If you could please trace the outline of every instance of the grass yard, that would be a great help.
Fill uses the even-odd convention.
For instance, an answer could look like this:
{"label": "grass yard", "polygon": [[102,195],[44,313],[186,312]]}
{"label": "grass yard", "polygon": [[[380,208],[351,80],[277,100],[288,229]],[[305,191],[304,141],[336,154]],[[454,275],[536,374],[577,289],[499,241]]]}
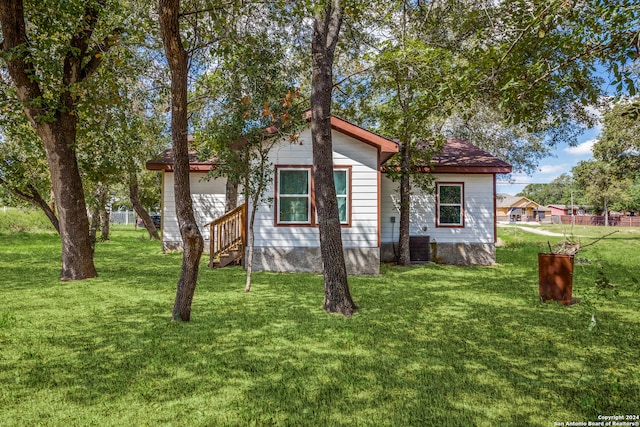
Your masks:
{"label": "grass yard", "polygon": [[[252,293],[244,293],[244,271],[237,267],[209,271],[204,260],[190,324],[169,322],[181,260],[180,254],[162,254],[158,243],[147,241],[143,230],[116,228],[111,242],[98,244],[96,255],[99,278],[75,283],[59,283],[59,240],[51,231],[4,225],[0,216],[0,425],[7,426],[162,426],[339,425],[380,426],[553,426],[555,422],[589,422],[602,416],[640,414],[640,230],[624,230],[578,253],[574,277],[574,294],[581,303],[571,306],[538,302],[537,252],[559,240],[512,228],[498,229],[505,246],[499,247],[497,267],[459,267],[430,265],[408,268],[384,266],[380,277],[351,277],[349,286],[360,309],[350,320],[322,312],[323,277],[310,274],[255,273]],[[617,292],[602,296],[595,285],[603,273]],[[574,235],[598,236],[602,229],[574,229]],[[593,313],[598,323],[589,328]]]}

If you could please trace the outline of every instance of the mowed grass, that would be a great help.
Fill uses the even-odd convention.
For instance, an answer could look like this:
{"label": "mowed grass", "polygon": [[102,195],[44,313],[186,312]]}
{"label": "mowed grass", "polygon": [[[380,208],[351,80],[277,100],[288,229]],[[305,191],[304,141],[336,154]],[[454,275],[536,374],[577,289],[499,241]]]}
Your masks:
{"label": "mowed grass", "polygon": [[[624,230],[580,252],[574,278],[574,295],[582,300],[574,306],[538,302],[537,252],[559,240],[511,229],[498,230],[505,245],[499,248],[497,267],[463,267],[428,265],[405,268],[384,265],[379,277],[350,277],[351,291],[361,310],[349,319],[322,311],[323,283],[321,275],[254,273],[252,293],[244,293],[244,271],[237,267],[210,271],[203,262],[190,323],[172,323],[170,317],[182,255],[161,253],[160,244],[146,240],[143,230],[117,228],[110,242],[98,244],[96,255],[99,278],[66,284],[58,281],[60,240],[51,231],[0,231],[0,425],[17,426],[47,425],[214,426],[280,425],[461,426],[549,426],[556,422],[597,420],[598,415],[623,415],[640,413],[640,231]],[[619,294],[600,298],[592,290],[602,270]],[[591,315],[595,313],[597,324],[589,330]]]}

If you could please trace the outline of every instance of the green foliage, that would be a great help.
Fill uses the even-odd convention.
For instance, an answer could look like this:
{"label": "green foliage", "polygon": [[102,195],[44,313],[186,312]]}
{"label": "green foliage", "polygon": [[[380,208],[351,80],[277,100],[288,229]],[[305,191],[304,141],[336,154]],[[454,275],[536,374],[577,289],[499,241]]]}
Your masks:
{"label": "green foliage", "polygon": [[3,129],[3,134],[0,138],[0,187],[5,187],[7,204],[14,206],[26,206],[28,203],[10,193],[9,188],[27,194],[31,193],[30,185],[46,200],[49,195],[51,187],[46,157],[41,143],[22,115],[8,115],[0,119],[6,124]]}
{"label": "green foliage", "polygon": [[595,208],[598,212],[605,212],[610,209],[619,210],[623,210],[630,202],[630,193],[627,191],[632,187],[633,181],[632,177],[620,174],[610,162],[599,160],[592,160],[581,162],[571,170],[576,184],[579,188],[583,189],[585,201]]}
{"label": "green foliage", "polygon": [[[143,169],[145,160],[158,151],[158,144],[162,142],[158,118],[153,116],[152,105],[156,93],[148,87],[155,83],[153,62],[150,58],[151,51],[140,46],[145,41],[151,43],[153,33],[149,15],[149,4],[137,1],[129,2],[115,1],[49,1],[25,2],[25,12],[29,36],[28,58],[35,66],[34,78],[43,94],[37,101],[46,112],[40,121],[52,121],[61,112],[70,112],[77,118],[76,151],[83,177],[90,185],[99,182],[113,183],[123,180],[130,169]],[[49,194],[49,174],[42,144],[27,121],[22,106],[17,101],[15,89],[4,80],[0,88],[4,95],[0,104],[0,122],[3,126],[4,137],[0,144],[0,176],[17,189],[32,183],[44,197]],[[63,76],[65,57],[81,53],[69,44],[77,31],[89,31],[88,49],[81,64],[86,67],[94,60],[101,65],[86,78],[70,83]],[[78,23],[85,19],[88,7],[97,10],[97,21],[79,29]],[[62,102],[68,94],[72,98],[71,104]]]}
{"label": "green foliage", "polygon": [[[325,314],[322,309],[322,277],[311,274],[255,273],[253,292],[243,293],[244,273],[239,267],[219,270],[202,269],[191,324],[170,322],[168,313],[175,291],[174,271],[180,267],[180,254],[162,254],[158,243],[142,238],[144,230],[117,228],[110,244],[98,244],[95,257],[102,274],[88,283],[60,284],[56,278],[59,242],[53,233],[0,235],[0,268],[3,273],[0,319],[2,423],[13,426],[94,424],[99,425],[309,425],[415,426],[432,425],[550,425],[559,420],[597,420],[597,415],[636,413],[640,387],[638,340],[640,304],[637,281],[640,249],[636,231],[616,236],[582,254],[588,259],[603,259],[608,277],[621,292],[616,300],[603,300],[597,328],[587,331],[590,312],[582,303],[570,307],[538,301],[536,253],[549,237],[499,232],[506,245],[497,250],[498,267],[468,268],[435,265],[406,268],[384,266],[379,277],[352,277],[349,283],[361,309],[350,319]],[[575,269],[574,292],[577,297],[598,278],[598,264],[581,264]]]}
{"label": "green foliage", "polygon": [[196,126],[201,128],[193,144],[202,158],[217,157],[220,165],[213,173],[243,185],[246,200],[256,195],[256,202],[261,199],[264,190],[273,177],[273,169],[266,159],[273,144],[286,134],[292,135],[291,143],[295,142],[295,133],[302,120],[299,91],[294,85],[294,78],[284,64],[284,49],[264,33],[254,34],[244,34],[237,44],[226,47],[216,69],[201,76],[198,81],[196,97],[202,104],[197,112]]}
{"label": "green foliage", "polygon": [[558,177],[548,184],[527,184],[517,196],[527,197],[543,206],[552,204],[565,205],[569,206],[570,204],[579,205],[583,205],[583,194],[582,189],[574,185],[573,178],[567,174],[563,174]]}
{"label": "green foliage", "polygon": [[629,114],[630,102],[620,102],[615,104],[605,113],[603,123],[603,128],[602,132],[593,148],[595,158],[610,163],[618,175],[634,173],[640,168],[640,118],[632,114]]}
{"label": "green foliage", "polygon": [[7,233],[29,233],[47,231],[51,231],[55,234],[55,231],[51,223],[41,211],[30,209],[22,210],[24,209],[10,208],[3,207],[5,208],[0,208],[0,234]]}

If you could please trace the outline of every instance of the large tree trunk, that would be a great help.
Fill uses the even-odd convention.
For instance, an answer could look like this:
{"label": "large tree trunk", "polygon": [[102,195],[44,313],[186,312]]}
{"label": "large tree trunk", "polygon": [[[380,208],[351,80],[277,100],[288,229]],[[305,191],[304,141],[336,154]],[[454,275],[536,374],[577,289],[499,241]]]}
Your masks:
{"label": "large tree trunk", "polygon": [[180,0],[159,0],[159,18],[162,37],[171,76],[172,141],[174,154],[174,183],[176,211],[179,226],[183,242],[183,258],[181,275],[178,282],[176,296],[172,316],[173,320],[189,321],[191,316],[191,305],[197,282],[200,260],[203,250],[204,244],[202,236],[197,226],[193,210],[190,188],[188,148],[187,83],[188,61],[187,53],[183,47],[179,30],[179,20]]}
{"label": "large tree trunk", "polygon": [[142,220],[151,240],[160,240],[160,237],[155,226],[152,219],[146,210],[142,205],[139,199],[138,190],[139,188],[137,175],[134,171],[129,174],[129,197],[133,207],[137,214]]}
{"label": "large tree trunk", "polygon": [[33,122],[40,137],[43,141],[51,175],[51,180],[57,205],[62,245],[62,263],[61,280],[80,280],[97,276],[93,260],[93,250],[89,234],[89,224],[82,182],[74,149],[76,132],[76,122],[75,117],[65,113],[60,113],[57,121],[49,124],[38,124]]}
{"label": "large tree trunk", "polygon": [[410,238],[410,209],[411,199],[410,172],[410,150],[406,142],[401,147],[401,163],[400,167],[401,171],[400,184],[400,198],[399,245],[398,264],[405,266],[410,265],[410,250],[409,246]]}
{"label": "large tree trunk", "polygon": [[312,83],[311,106],[312,114],[311,125],[315,188],[315,197],[319,227],[320,243],[325,287],[324,308],[327,312],[334,312],[349,316],[355,312],[356,308],[349,291],[341,234],[341,229],[333,173],[331,124],[330,123],[333,80],[332,73],[334,54],[342,20],[342,8],[339,0],[330,0],[324,9],[318,12],[314,18],[312,45]]}

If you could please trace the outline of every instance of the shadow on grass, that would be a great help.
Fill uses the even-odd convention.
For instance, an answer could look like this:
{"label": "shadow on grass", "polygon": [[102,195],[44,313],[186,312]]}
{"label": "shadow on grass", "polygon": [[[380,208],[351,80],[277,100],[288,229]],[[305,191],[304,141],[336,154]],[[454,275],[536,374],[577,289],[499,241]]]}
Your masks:
{"label": "shadow on grass", "polygon": [[[360,311],[349,320],[322,312],[322,277],[318,275],[255,273],[252,293],[244,294],[244,272],[239,268],[202,270],[194,301],[192,323],[184,324],[169,322],[181,257],[147,252],[130,241],[126,249],[143,252],[138,257],[127,256],[114,243],[99,247],[100,278],[57,288],[31,282],[29,290],[15,287],[6,293],[10,310],[44,298],[33,310],[15,313],[0,330],[0,342],[5,349],[0,365],[0,403],[7,411],[6,422],[22,425],[39,424],[44,416],[53,424],[66,423],[153,424],[248,425],[549,425],[554,421],[595,420],[598,414],[631,413],[639,400],[637,321],[620,325],[617,309],[638,309],[637,296],[604,307],[608,312],[593,332],[587,329],[588,312],[582,307],[538,303],[536,263],[528,260],[531,247],[524,245],[499,250],[500,267],[478,268],[431,266],[412,268],[386,268],[380,277],[352,277],[349,282]],[[595,266],[588,266],[579,274],[590,278]]]}

